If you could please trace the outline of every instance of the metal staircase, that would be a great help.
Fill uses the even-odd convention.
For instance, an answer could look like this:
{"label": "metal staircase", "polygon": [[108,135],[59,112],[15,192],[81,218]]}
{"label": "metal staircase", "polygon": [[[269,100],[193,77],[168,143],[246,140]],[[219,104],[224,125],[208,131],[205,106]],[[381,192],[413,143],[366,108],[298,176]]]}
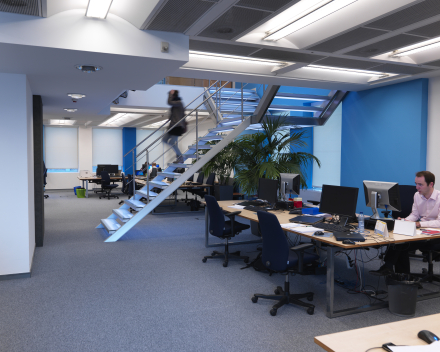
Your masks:
{"label": "metal staircase", "polygon": [[[134,226],[172,194],[189,178],[200,169],[235,138],[245,130],[251,127],[251,123],[258,124],[266,117],[266,111],[271,109],[271,104],[277,93],[279,86],[270,86],[265,91],[261,100],[254,90],[223,88],[227,83],[215,86],[217,81],[191,102],[187,107],[203,94],[203,102],[186,115],[182,120],[195,112],[196,122],[194,127],[183,136],[195,130],[196,134],[196,143],[190,146],[182,155],[184,162],[173,162],[153,179],[149,180],[148,172],[145,186],[137,191],[133,185],[133,196],[129,199],[125,200],[123,205],[118,209],[113,209],[112,213],[96,227],[106,229],[109,236],[104,242],[115,242],[123,236]],[[313,111],[320,114],[314,119],[322,119],[316,125],[323,125],[342,99],[338,91],[327,97],[321,97],[322,105]],[[133,163],[129,168],[135,169],[136,161],[142,158],[146,158],[147,166],[154,162],[149,160],[150,150],[163,136],[159,137],[146,148],[136,154],[136,148],[166,124],[167,121],[124,156],[132,154]],[[198,137],[198,124],[211,117],[215,117],[216,127],[209,130],[206,135]],[[210,114],[199,121],[198,109],[202,105],[204,105]],[[209,149],[207,153],[203,155],[199,154],[200,149]],[[174,171],[179,168],[187,169],[182,174]],[[154,192],[152,188],[159,188],[163,191],[159,193]],[[195,163],[185,163],[189,159],[196,159]],[[172,178],[173,182],[169,183],[165,182],[165,178]],[[214,140],[219,142],[214,145],[207,143]],[[311,98],[302,96],[299,100],[306,100]],[[281,109],[276,104],[274,109]],[[164,154],[172,148],[171,146]],[[136,213],[132,213],[133,209]]]}

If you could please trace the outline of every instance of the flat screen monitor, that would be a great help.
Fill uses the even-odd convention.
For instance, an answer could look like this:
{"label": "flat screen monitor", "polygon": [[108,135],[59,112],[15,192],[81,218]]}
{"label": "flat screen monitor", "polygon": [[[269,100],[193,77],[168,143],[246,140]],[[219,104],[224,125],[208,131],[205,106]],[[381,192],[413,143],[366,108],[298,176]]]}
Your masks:
{"label": "flat screen monitor", "polygon": [[259,199],[265,200],[271,204],[275,205],[277,201],[278,184],[278,180],[260,178],[259,180],[258,195]]}
{"label": "flat screen monitor", "polygon": [[330,185],[323,185],[322,190],[320,203],[319,210],[322,213],[329,213],[333,215],[337,215],[356,218],[356,208],[358,196],[359,189],[356,187],[350,187]]}
{"label": "flat screen monitor", "polygon": [[298,174],[284,173],[280,173],[281,191],[281,196],[285,196],[289,194],[299,195],[300,191],[300,175]]}
{"label": "flat screen monitor", "polygon": [[143,176],[144,174],[142,170],[136,170],[136,176]]}
{"label": "flat screen monitor", "polygon": [[401,207],[399,187],[398,183],[392,182],[364,181],[363,181],[365,200],[367,206],[371,207],[373,214],[372,219],[380,219],[377,208],[389,210],[401,211]]}
{"label": "flat screen monitor", "polygon": [[97,176],[101,176],[101,171],[107,171],[109,174],[110,172],[109,170],[111,165],[107,164],[99,164],[97,165],[96,174]]}

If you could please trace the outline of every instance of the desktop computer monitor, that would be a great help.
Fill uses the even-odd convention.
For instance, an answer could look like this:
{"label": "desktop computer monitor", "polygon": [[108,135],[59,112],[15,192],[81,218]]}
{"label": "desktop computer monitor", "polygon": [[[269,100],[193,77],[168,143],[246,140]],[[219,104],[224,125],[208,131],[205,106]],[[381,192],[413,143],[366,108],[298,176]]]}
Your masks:
{"label": "desktop computer monitor", "polygon": [[110,169],[111,165],[107,164],[99,164],[97,165],[96,174],[97,176],[101,176],[101,171],[108,171],[106,172],[110,173]]}
{"label": "desktop computer monitor", "polygon": [[144,174],[142,170],[136,170],[136,176],[143,176]]}
{"label": "desktop computer monitor", "polygon": [[119,173],[119,169],[118,165],[108,165],[106,169],[106,171],[110,174],[117,174]]}
{"label": "desktop computer monitor", "polygon": [[401,211],[401,207],[399,187],[398,183],[390,182],[367,181],[363,181],[365,200],[367,206],[371,207],[373,214],[372,219],[380,219],[377,208],[389,210]]}
{"label": "desktop computer monitor", "polygon": [[356,208],[358,196],[359,189],[355,187],[349,187],[330,185],[323,185],[322,190],[320,203],[319,210],[322,213],[329,213],[333,215],[356,218]]}
{"label": "desktop computer monitor", "polygon": [[280,173],[281,191],[281,196],[284,197],[288,194],[294,193],[292,194],[296,195],[299,195],[300,191],[300,175],[298,174],[284,173]]}
{"label": "desktop computer monitor", "polygon": [[278,184],[278,180],[268,179],[264,178],[260,178],[259,180],[258,195],[259,199],[261,199],[266,201],[273,205],[275,205],[277,201]]}

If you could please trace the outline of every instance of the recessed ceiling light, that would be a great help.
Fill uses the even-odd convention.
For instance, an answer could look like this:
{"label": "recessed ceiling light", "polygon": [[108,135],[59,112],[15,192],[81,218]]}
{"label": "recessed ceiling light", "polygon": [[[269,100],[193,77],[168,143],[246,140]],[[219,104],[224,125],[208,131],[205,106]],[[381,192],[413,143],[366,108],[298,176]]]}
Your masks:
{"label": "recessed ceiling light", "polygon": [[249,57],[236,56],[226,55],[220,55],[206,52],[202,52],[190,51],[189,55],[190,57],[214,60],[237,62],[249,64],[256,64],[273,66],[277,65],[281,65],[285,64],[284,62],[267,60],[263,60]]}
{"label": "recessed ceiling light", "polygon": [[99,125],[99,126],[106,127],[119,127],[130,122],[131,122],[144,116],[143,114],[135,114],[123,113],[119,113],[111,117]]}
{"label": "recessed ceiling light", "polygon": [[[312,6],[303,12],[292,18],[286,23],[270,31],[263,39],[268,40],[276,41],[285,37],[335,12],[352,3],[358,0],[322,0]],[[285,11],[292,11],[291,8]]]}
{"label": "recessed ceiling light", "polygon": [[415,53],[434,48],[440,46],[440,38],[438,37],[433,39],[432,39],[416,44],[399,49],[395,51],[390,55],[393,57],[398,57],[410,55]]}
{"label": "recessed ceiling light", "polygon": [[314,65],[310,65],[302,68],[303,69],[311,69],[324,71],[337,72],[349,73],[367,76],[376,76],[383,77],[388,76],[391,74],[380,72],[374,71],[360,70],[341,68],[335,67],[331,67]]}
{"label": "recessed ceiling light", "polygon": [[64,120],[51,119],[50,122],[51,125],[71,125],[75,124],[76,120],[72,120],[68,119],[69,120],[63,119]]}
{"label": "recessed ceiling light", "polygon": [[67,112],[76,112],[77,110],[78,109],[70,108],[65,108],[64,110]]}
{"label": "recessed ceiling light", "polygon": [[73,99],[79,100],[78,99],[84,98],[87,96],[83,94],[71,93],[66,94]]}
{"label": "recessed ceiling light", "polygon": [[106,18],[113,0],[89,0],[89,1],[86,12],[86,16],[89,17],[104,19]]}
{"label": "recessed ceiling light", "polygon": [[101,66],[91,65],[76,65],[75,67],[79,70],[85,73],[93,73],[99,71],[101,71],[103,68]]}

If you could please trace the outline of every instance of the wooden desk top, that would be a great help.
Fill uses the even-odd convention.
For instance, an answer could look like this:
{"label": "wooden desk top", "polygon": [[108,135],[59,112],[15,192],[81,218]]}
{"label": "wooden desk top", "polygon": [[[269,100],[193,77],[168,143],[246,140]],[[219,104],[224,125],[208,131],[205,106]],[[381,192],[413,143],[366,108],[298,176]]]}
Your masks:
{"label": "wooden desk top", "polygon": [[[88,181],[101,180],[101,178],[99,177],[84,177],[78,176],[77,178],[82,181]],[[110,179],[113,180],[121,180],[122,178],[122,176],[111,176]]]}
{"label": "wooden desk top", "polygon": [[[336,241],[333,236],[332,238],[324,237],[318,237],[311,234],[295,232],[294,228],[291,229],[282,229],[288,232],[294,233],[340,247],[350,249],[348,248],[370,247],[376,245],[384,245],[392,243],[399,243],[429,239],[440,238],[440,235],[417,235],[413,237],[409,236],[394,234],[390,233],[394,238],[383,239],[382,237],[375,235],[373,230],[367,230],[371,232],[367,236],[365,242],[358,242],[354,245],[344,244],[340,241]],[[229,206],[236,204],[237,200],[231,200],[229,201],[218,201],[219,204],[224,210],[232,212],[237,210],[242,212],[239,216],[253,221],[258,222],[257,213],[243,209],[239,209],[229,208]],[[281,224],[288,223],[290,219],[299,215],[291,214],[285,210],[271,211],[271,213],[275,214]]]}
{"label": "wooden desk top", "polygon": [[[365,352],[368,348],[381,347],[385,343],[391,342],[397,345],[410,345],[414,346],[421,345],[427,345],[427,343],[417,337],[418,332],[422,330],[426,330],[430,331],[440,337],[440,314],[436,314],[418,318],[413,318],[401,321],[352,330],[331,334],[319,336],[314,338],[315,343],[322,347],[325,351],[332,352]],[[376,350],[380,352],[380,348]]]}

